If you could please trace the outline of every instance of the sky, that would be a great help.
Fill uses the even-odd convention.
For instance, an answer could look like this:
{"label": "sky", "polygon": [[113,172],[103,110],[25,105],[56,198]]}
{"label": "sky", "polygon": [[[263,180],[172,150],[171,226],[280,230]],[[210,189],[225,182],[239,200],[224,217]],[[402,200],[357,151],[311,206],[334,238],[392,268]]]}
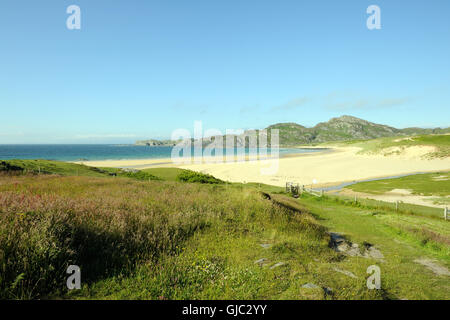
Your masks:
{"label": "sky", "polygon": [[[388,0],[303,1],[299,0],[115,0],[44,0],[40,1],[2,0],[0,4],[0,144],[19,143],[132,143],[136,140],[151,138],[169,138],[175,129],[183,128],[193,131],[194,121],[202,121],[203,129],[255,129],[281,122],[293,122],[309,126],[343,115],[350,115],[399,128],[414,126],[427,127],[450,127],[450,0]],[[70,15],[66,11],[70,5],[78,5],[81,11],[81,29],[67,29],[66,21]],[[366,23],[370,15],[366,11],[370,4],[380,6],[381,29],[368,30]]]}

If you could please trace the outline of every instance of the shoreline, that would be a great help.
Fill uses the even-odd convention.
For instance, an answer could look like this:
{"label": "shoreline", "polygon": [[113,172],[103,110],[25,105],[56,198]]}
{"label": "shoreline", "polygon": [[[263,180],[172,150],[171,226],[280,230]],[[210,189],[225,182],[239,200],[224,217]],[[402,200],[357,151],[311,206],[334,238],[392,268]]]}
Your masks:
{"label": "shoreline", "polygon": [[[294,153],[279,155],[277,173],[270,175],[261,175],[261,169],[274,165],[274,158],[261,159],[247,158],[243,161],[233,161],[217,163],[207,163],[215,159],[204,159],[201,163],[178,164],[172,162],[170,158],[160,159],[116,160],[74,162],[97,167],[114,167],[142,169],[164,167],[187,169],[213,175],[217,178],[225,181],[246,183],[253,182],[277,186],[285,186],[285,182],[292,182],[316,189],[338,186],[342,184],[372,179],[378,179],[395,176],[450,170],[450,162],[448,158],[438,159],[422,159],[421,157],[428,151],[426,147],[420,148],[414,147],[404,154],[385,156],[381,154],[357,154],[362,149],[352,146],[341,147],[326,145],[320,147],[322,151],[307,153]],[[304,149],[311,148],[320,149],[312,146],[297,146],[296,148]]]}
{"label": "shoreline", "polygon": [[[67,161],[63,162],[82,164],[87,166],[100,167],[128,168],[141,169],[145,169],[151,167],[160,166],[177,167],[181,165],[185,165],[196,164],[197,158],[191,157],[191,163],[179,164],[173,162],[171,158],[148,158],[126,159],[107,159],[103,160]],[[212,157],[202,157],[202,164],[214,163],[215,164],[237,163],[248,162],[261,161],[273,159],[272,155],[267,155],[262,158],[256,159],[260,156],[253,156],[245,155],[244,160],[240,159],[238,161],[237,156],[233,156],[234,161],[226,161],[224,156],[223,158],[223,162],[217,162],[219,158],[214,156]],[[314,152],[298,152],[279,154],[279,159],[316,155],[325,153],[336,152],[335,148],[299,147],[290,147],[284,149],[310,149],[321,150]]]}

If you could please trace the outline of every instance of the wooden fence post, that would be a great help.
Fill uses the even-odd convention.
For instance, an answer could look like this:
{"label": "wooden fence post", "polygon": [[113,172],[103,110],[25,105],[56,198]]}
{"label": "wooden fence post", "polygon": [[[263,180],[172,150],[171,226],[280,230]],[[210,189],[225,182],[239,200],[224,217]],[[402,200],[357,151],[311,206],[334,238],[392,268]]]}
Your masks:
{"label": "wooden fence post", "polygon": [[400,201],[396,200],[396,211],[398,211],[399,202]]}

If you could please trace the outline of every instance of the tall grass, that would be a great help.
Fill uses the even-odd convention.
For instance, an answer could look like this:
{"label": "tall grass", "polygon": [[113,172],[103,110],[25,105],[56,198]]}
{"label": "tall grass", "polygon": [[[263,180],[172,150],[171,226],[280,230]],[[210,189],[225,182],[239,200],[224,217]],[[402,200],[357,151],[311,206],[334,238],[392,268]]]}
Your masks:
{"label": "tall grass", "polygon": [[175,253],[182,242],[199,230],[209,226],[215,218],[230,219],[256,211],[277,211],[270,202],[262,200],[257,192],[248,192],[219,185],[182,184],[173,182],[150,181],[142,182],[119,177],[113,178],[40,176],[4,176],[0,177],[0,298],[38,298],[64,291],[67,275],[65,271],[70,264],[80,265],[83,283],[93,282],[101,278],[117,274],[126,274],[135,268],[137,263],[144,261],[157,261],[161,254]]}

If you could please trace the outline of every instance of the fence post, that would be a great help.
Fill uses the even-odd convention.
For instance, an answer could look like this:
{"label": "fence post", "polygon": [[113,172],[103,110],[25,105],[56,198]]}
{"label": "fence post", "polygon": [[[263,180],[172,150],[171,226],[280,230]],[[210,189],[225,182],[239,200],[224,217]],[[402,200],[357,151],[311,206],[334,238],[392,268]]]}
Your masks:
{"label": "fence post", "polygon": [[324,194],[324,190],[322,189],[321,189],[321,196],[322,198]]}
{"label": "fence post", "polygon": [[448,209],[446,206],[444,209],[444,219],[447,220]]}
{"label": "fence post", "polygon": [[398,211],[398,208],[399,202],[400,201],[396,200],[396,211]]}
{"label": "fence post", "polygon": [[355,194],[354,201],[356,204],[357,202],[357,196]]}

